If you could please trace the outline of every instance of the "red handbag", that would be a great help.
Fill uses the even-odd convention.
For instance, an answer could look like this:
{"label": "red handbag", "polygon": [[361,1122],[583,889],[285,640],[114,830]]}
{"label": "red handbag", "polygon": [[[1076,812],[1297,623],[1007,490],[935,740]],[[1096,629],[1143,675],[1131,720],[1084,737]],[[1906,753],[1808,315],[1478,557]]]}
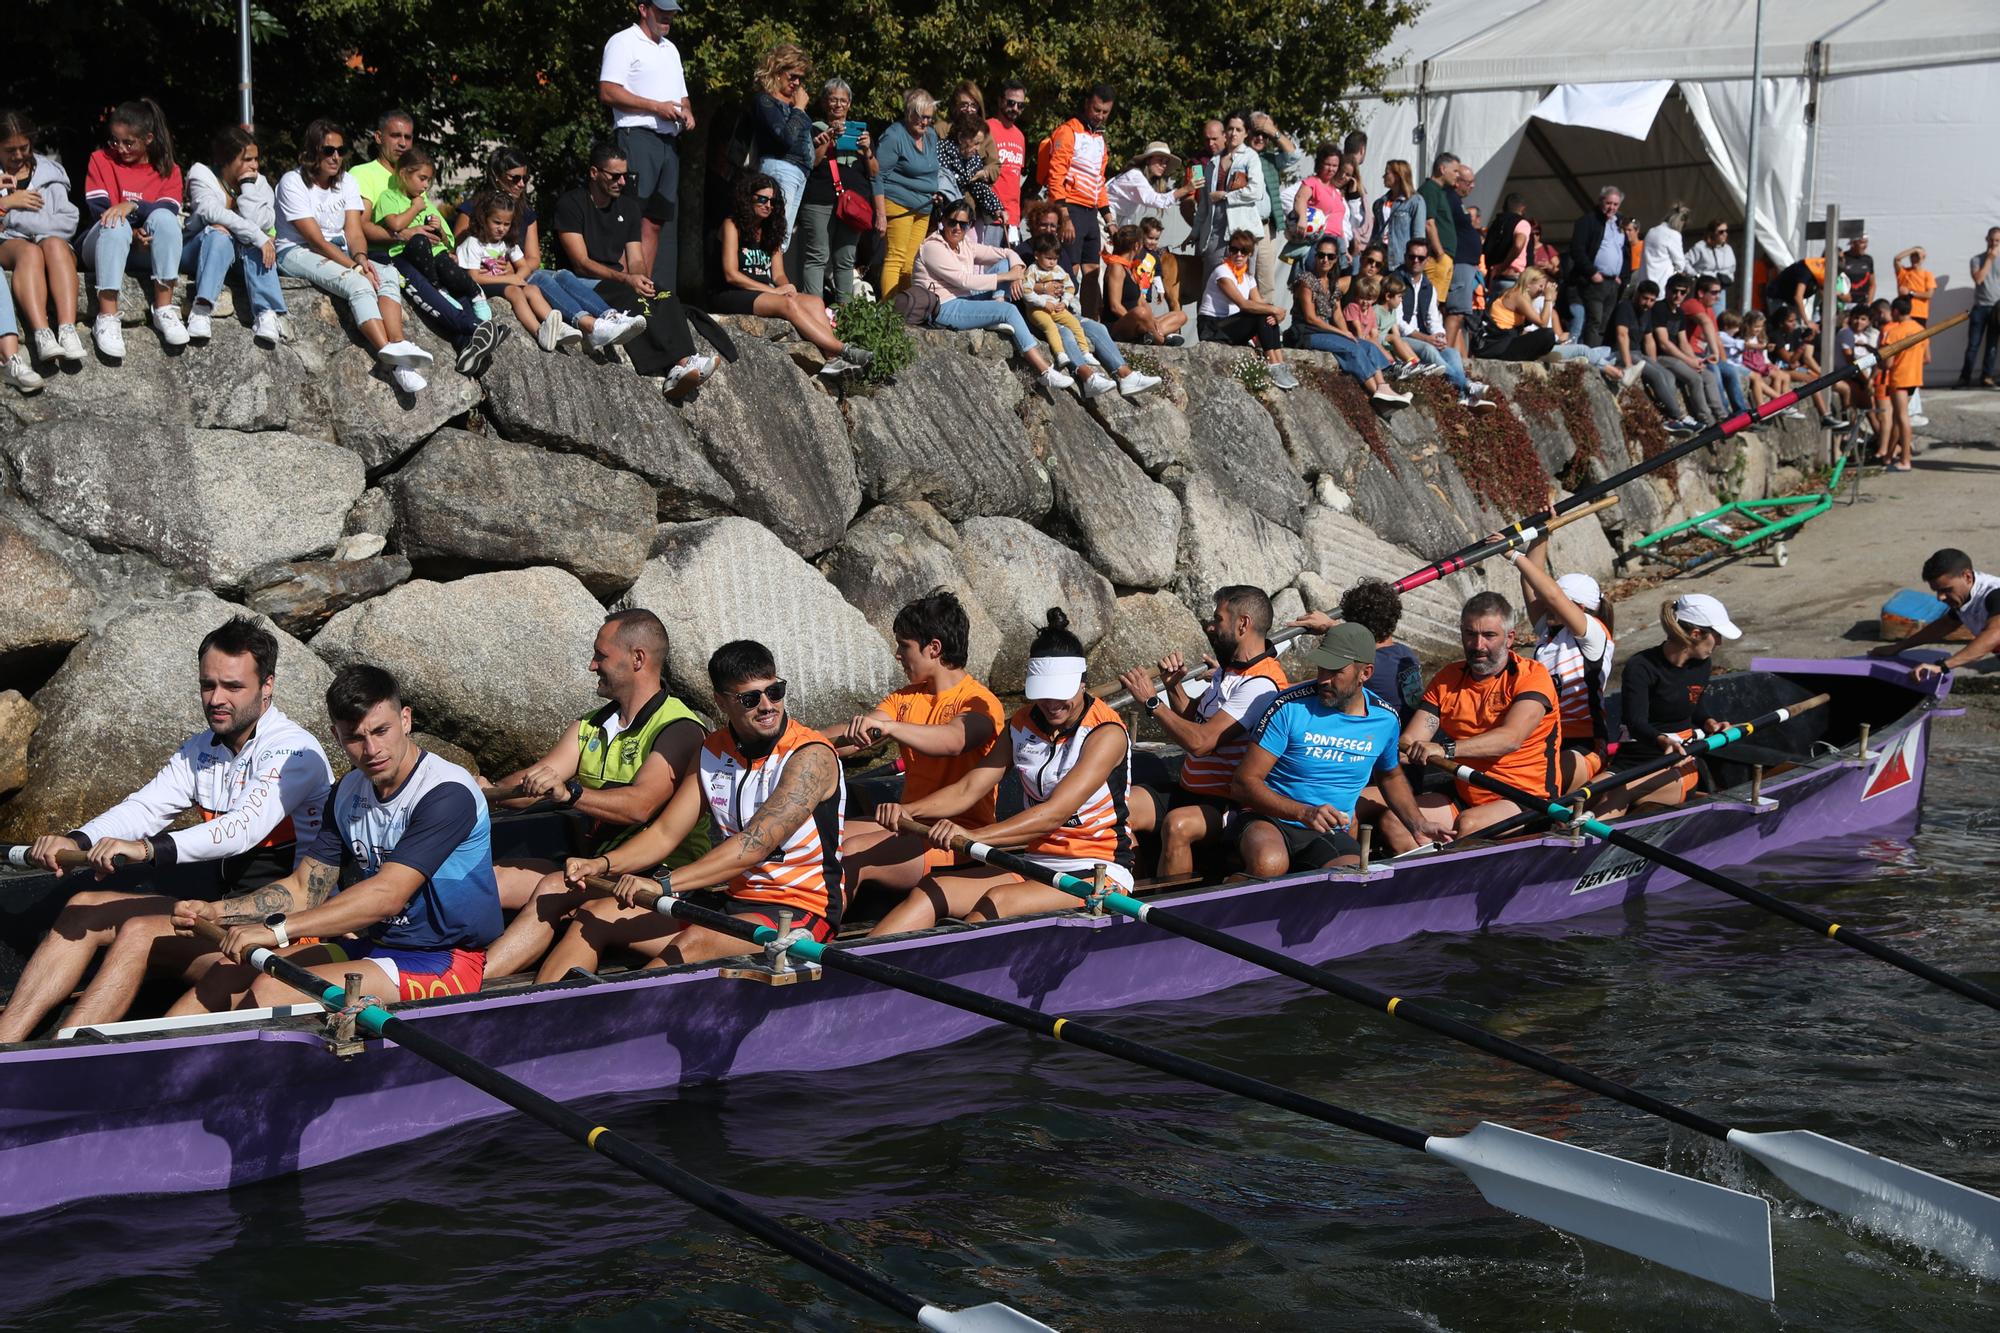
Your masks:
{"label": "red handbag", "polygon": [[829,155],[827,159],[835,190],[834,220],[856,232],[872,230],[874,223],[874,207],[868,196],[843,186],[837,161]]}

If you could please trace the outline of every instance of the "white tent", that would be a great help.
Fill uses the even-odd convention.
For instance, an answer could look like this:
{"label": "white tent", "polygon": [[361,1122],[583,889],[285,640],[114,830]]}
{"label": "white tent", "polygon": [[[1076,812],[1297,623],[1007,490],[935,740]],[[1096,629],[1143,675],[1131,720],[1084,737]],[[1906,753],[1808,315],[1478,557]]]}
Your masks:
{"label": "white tent", "polygon": [[[1697,219],[1743,216],[1747,170],[1756,0],[1678,0],[1630,5],[1607,0],[1434,0],[1389,45],[1388,99],[1364,99],[1356,108],[1370,137],[1371,174],[1386,159],[1406,157],[1422,176],[1436,150],[1452,150],[1480,173],[1473,201],[1490,210],[1505,188],[1519,189],[1558,245],[1601,184],[1619,184],[1643,226],[1657,222],[1672,199],[1690,203]],[[1971,304],[1968,261],[2000,218],[2000,174],[1993,169],[2000,136],[2000,4],[1992,0],[1765,0],[1758,166],[1758,239],[1765,259],[1783,265],[1806,249],[1806,226],[1837,204],[1844,219],[1865,219],[1881,294],[1893,295],[1889,259],[1906,246],[1923,245],[1942,286],[1933,315],[1955,314]],[[1933,351],[1932,380],[1955,378],[1964,338],[1953,332]]]}

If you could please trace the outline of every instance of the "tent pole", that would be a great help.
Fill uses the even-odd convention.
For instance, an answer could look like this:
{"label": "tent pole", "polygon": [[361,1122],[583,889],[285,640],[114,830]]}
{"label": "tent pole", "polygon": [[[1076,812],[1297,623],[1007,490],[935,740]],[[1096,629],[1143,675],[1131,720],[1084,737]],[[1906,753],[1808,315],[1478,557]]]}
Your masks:
{"label": "tent pole", "polygon": [[249,0],[239,0],[238,10],[239,42],[239,114],[241,127],[247,130],[253,126],[252,39],[250,5]]}
{"label": "tent pole", "polygon": [[1756,0],[1748,155],[1748,168],[1745,187],[1745,251],[1741,263],[1738,292],[1740,312],[1747,317],[1751,310],[1758,250],[1757,197],[1760,162],[1761,107],[1764,22],[1764,0]]}
{"label": "tent pole", "polygon": [[1808,244],[1805,237],[1805,230],[1818,207],[1817,193],[1818,101],[1825,55],[1825,43],[1815,42],[1809,47],[1808,54],[1806,115],[1807,131],[1804,165],[1805,206],[1800,215],[1800,229],[1797,250],[1800,255],[1807,253]]}

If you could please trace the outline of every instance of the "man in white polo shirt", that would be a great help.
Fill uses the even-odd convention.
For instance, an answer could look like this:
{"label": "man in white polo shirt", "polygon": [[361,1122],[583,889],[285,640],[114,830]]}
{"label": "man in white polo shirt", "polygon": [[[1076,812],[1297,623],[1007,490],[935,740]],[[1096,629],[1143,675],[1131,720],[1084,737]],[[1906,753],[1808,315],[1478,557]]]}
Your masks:
{"label": "man in white polo shirt", "polygon": [[678,0],[639,0],[635,25],[615,33],[605,45],[599,80],[599,99],[612,108],[616,141],[626,154],[634,193],[644,207],[641,241],[642,260],[655,285],[664,291],[678,291],[677,210],[679,167],[678,137],[696,126],[680,56],[668,35],[673,17],[682,11]]}

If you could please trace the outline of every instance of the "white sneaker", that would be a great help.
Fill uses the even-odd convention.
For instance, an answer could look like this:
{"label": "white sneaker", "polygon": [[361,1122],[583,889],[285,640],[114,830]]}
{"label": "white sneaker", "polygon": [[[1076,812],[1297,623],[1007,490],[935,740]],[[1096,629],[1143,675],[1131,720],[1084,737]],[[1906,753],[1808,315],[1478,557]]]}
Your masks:
{"label": "white sneaker", "polygon": [[[1294,371],[1286,364],[1281,362],[1267,365],[1271,384],[1283,391],[1291,391],[1300,387]],[[1409,401],[1405,394],[1404,400]]]}
{"label": "white sneaker", "polygon": [[1397,409],[1408,406],[1412,401],[1411,395],[1385,388],[1372,393],[1371,401],[1388,408]]}
{"label": "white sneaker", "polygon": [[112,360],[122,360],[125,355],[125,346],[119,316],[113,315],[98,315],[94,320],[92,332],[93,341],[101,355]]}
{"label": "white sneaker", "polygon": [[1162,382],[1161,378],[1135,370],[1117,382],[1119,391],[1123,397],[1133,397],[1159,386]]}
{"label": "white sneaker", "polygon": [[203,302],[197,302],[191,305],[186,321],[185,331],[188,340],[207,341],[212,338],[212,307]]}
{"label": "white sneaker", "polygon": [[1476,398],[1483,397],[1488,391],[1490,386],[1486,382],[1475,380],[1467,380],[1466,394]]}
{"label": "white sneaker", "polygon": [[[624,346],[642,335],[648,326],[645,317],[618,312],[598,319],[598,331],[607,339],[603,345],[611,347]],[[603,333],[607,318],[611,321],[610,333]]]}
{"label": "white sneaker", "polygon": [[585,334],[578,328],[561,319],[559,314],[552,312],[552,319],[559,321],[559,331],[555,339],[557,350],[572,353],[584,344]]}
{"label": "white sneaker", "polygon": [[703,380],[711,379],[718,371],[721,364],[720,357],[712,353],[698,354],[692,358],[692,369],[700,375]]}
{"label": "white sneaker", "polygon": [[1095,372],[1087,379],[1083,381],[1080,392],[1083,399],[1087,401],[1095,399],[1117,390],[1118,386],[1117,381],[1110,375],[1100,369]]}
{"label": "white sneaker", "polygon": [[1930,424],[1928,416],[1918,413],[1913,413],[1910,418],[1910,423],[1912,427],[1922,427]]}
{"label": "white sneaker", "polygon": [[411,369],[429,365],[433,359],[431,354],[407,340],[400,340],[385,345],[375,353],[379,362],[392,367]]}
{"label": "white sneaker", "polygon": [[257,315],[253,324],[253,338],[260,344],[274,348],[280,340],[280,329],[277,312],[273,310],[264,310]]}
{"label": "white sneaker", "polygon": [[1051,368],[1041,373],[1040,382],[1050,390],[1065,390],[1073,387],[1075,382],[1072,377],[1055,368]]}
{"label": "white sneaker", "polygon": [[594,324],[588,335],[587,341],[589,350],[597,352],[613,345],[625,327],[621,317],[615,314],[607,313],[596,317]]}
{"label": "white sneaker", "polygon": [[53,330],[46,328],[33,331],[32,337],[34,358],[46,365],[53,365],[62,355],[59,342]]}
{"label": "white sneaker", "polygon": [[545,352],[552,354],[556,353],[564,326],[558,313],[553,312],[542,321],[536,336],[537,345]]}
{"label": "white sneaker", "polygon": [[427,388],[427,380],[415,371],[403,366],[392,366],[390,372],[391,379],[399,391],[414,396]]}
{"label": "white sneaker", "polygon": [[154,308],[149,319],[167,347],[183,347],[190,341],[190,334],[179,313],[171,306]]}
{"label": "white sneaker", "polygon": [[61,359],[74,365],[82,365],[87,358],[79,331],[74,323],[68,323],[57,330],[57,341],[60,352]]}
{"label": "white sneaker", "polygon": [[44,384],[43,377],[34,370],[26,353],[18,350],[0,365],[0,381],[16,389],[25,396],[40,392]]}

